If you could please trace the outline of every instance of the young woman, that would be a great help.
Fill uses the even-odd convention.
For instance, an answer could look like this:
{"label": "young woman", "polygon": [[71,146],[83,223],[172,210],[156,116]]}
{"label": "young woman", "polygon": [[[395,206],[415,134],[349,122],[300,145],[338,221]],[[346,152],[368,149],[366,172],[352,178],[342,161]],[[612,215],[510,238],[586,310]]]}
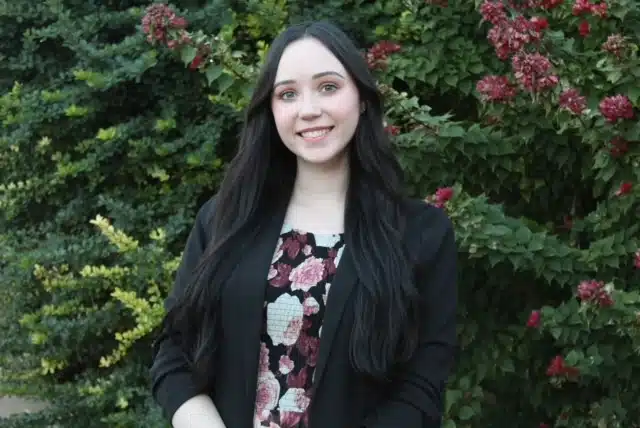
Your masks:
{"label": "young woman", "polygon": [[153,395],[175,428],[309,427],[314,428],[434,428],[440,426],[444,387],[453,363],[456,345],[456,247],[451,223],[442,210],[403,195],[401,171],[383,127],[383,105],[365,61],[349,38],[332,24],[319,22],[287,28],[273,43],[248,109],[237,155],[231,163],[217,194],[200,209],[189,237],[172,292],[165,303],[168,313],[155,346],[155,358],[151,371]]}

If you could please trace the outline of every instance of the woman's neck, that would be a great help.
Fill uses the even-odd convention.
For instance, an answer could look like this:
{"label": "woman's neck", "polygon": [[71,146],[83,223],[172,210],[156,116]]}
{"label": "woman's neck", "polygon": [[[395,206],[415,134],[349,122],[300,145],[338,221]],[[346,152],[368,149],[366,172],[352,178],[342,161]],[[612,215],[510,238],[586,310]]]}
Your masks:
{"label": "woman's neck", "polygon": [[340,233],[344,231],[344,216],[346,204],[346,196],[349,184],[349,172],[348,161],[346,160],[331,167],[312,165],[299,162],[293,193],[289,205],[285,222],[295,228],[317,233]]}
{"label": "woman's neck", "polygon": [[349,163],[345,156],[331,165],[314,165],[302,161],[298,161],[297,172],[291,202],[293,204],[306,207],[311,207],[326,203],[344,205],[349,183]]}

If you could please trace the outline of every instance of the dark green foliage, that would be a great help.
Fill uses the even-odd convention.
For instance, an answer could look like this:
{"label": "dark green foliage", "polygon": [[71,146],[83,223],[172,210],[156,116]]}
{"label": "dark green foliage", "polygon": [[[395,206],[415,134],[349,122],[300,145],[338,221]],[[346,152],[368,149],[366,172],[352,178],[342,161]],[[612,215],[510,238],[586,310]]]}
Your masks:
{"label": "dark green foliage", "polygon": [[[556,60],[562,87],[540,96],[522,93],[509,104],[482,103],[475,88],[482,76],[510,73],[510,64],[497,59],[475,1],[453,0],[445,8],[418,0],[294,2],[280,0],[236,2],[182,0],[171,5],[189,20],[188,30],[205,41],[220,37],[213,63],[196,72],[188,67],[195,53],[149,44],[139,25],[150,1],[17,1],[0,3],[0,296],[0,368],[0,391],[43,398],[52,404],[46,411],[1,422],[6,428],[168,426],[149,396],[150,343],[161,314],[161,300],[171,285],[176,263],[198,206],[214,192],[234,148],[243,106],[264,47],[285,24],[327,17],[340,25],[367,49],[381,40],[392,40],[402,46],[376,74],[387,99],[387,121],[400,129],[395,142],[413,194],[424,198],[443,187],[453,186],[454,196],[445,205],[455,225],[461,256],[460,361],[447,393],[446,428],[552,426],[637,428],[640,355],[640,270],[633,266],[640,243],[640,127],[637,117],[611,126],[597,111],[603,97],[627,93],[638,112],[640,65],[636,50],[621,62],[608,59],[599,46],[614,31],[630,37],[637,46],[638,6],[630,1],[617,1],[606,20],[590,17],[593,33],[587,38],[578,37],[570,1],[549,12],[535,11],[550,19],[543,49]],[[586,280],[605,281],[615,304],[611,307],[581,304],[575,299],[577,285]],[[574,86],[587,96],[591,111],[580,119],[557,107],[559,91]],[[556,354],[581,371],[579,378],[549,377],[545,371]],[[630,141],[627,154],[612,157],[608,141],[620,134]],[[542,310],[540,328],[525,328],[531,310]],[[634,184],[629,194],[615,195],[622,182]],[[566,216],[573,217],[570,229],[563,224]]]}

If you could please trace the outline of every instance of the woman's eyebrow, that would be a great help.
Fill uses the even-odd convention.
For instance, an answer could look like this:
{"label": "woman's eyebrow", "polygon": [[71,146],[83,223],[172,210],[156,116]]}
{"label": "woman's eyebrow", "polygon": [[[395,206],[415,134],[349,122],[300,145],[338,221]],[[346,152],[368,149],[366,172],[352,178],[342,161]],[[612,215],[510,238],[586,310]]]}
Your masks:
{"label": "woman's eyebrow", "polygon": [[[326,71],[318,73],[317,73],[312,76],[313,80],[321,78],[327,76],[331,75],[336,76],[344,80],[344,76],[337,72],[333,71]],[[274,84],[274,88],[283,85],[291,84],[295,83],[295,80],[291,79],[287,80],[283,80],[278,82]]]}

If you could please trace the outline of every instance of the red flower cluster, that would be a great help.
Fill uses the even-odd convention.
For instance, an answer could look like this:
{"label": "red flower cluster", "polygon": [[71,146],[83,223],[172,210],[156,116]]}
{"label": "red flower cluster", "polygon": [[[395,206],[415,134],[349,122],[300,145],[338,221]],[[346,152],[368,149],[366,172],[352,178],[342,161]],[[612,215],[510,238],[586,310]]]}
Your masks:
{"label": "red flower cluster", "polygon": [[609,143],[609,152],[613,157],[617,158],[627,153],[629,149],[628,142],[621,137],[614,137]]}
{"label": "red flower cluster", "polygon": [[386,68],[386,61],[389,55],[401,50],[401,46],[399,44],[389,41],[380,41],[371,47],[366,54],[366,58],[368,65],[370,69],[382,69]]}
{"label": "red flower cluster", "polygon": [[527,322],[527,327],[532,328],[537,328],[540,326],[541,322],[541,313],[539,310],[536,310],[532,311]]}
{"label": "red flower cluster", "polygon": [[159,42],[163,43],[167,43],[167,29],[185,29],[188,25],[187,20],[183,17],[177,16],[175,12],[168,6],[164,4],[153,4],[146,9],[146,13],[142,19],[142,28],[144,33],[147,34],[147,40],[151,43]]}
{"label": "red flower cluster", "polygon": [[579,369],[575,368],[576,367],[567,366],[563,357],[559,355],[552,359],[548,367],[546,372],[547,376],[552,377],[561,376],[566,377],[573,378],[577,377],[580,373]]}
{"label": "red flower cluster", "polygon": [[635,117],[632,104],[627,96],[623,95],[615,95],[604,99],[600,102],[599,107],[600,111],[607,121],[612,123],[617,121],[619,119],[632,119]]}
{"label": "red flower cluster", "polygon": [[616,196],[621,196],[630,193],[633,187],[631,182],[623,182],[615,193]]}
{"label": "red flower cluster", "polygon": [[386,125],[384,129],[385,131],[394,136],[398,135],[400,132],[400,128],[396,126],[392,125]]}
{"label": "red flower cluster", "polygon": [[560,80],[557,76],[550,73],[551,67],[551,63],[548,58],[539,53],[527,54],[529,53],[521,53],[512,57],[512,64],[516,78],[521,85],[527,90],[531,92],[538,92],[556,86]]}
{"label": "red flower cluster", "polygon": [[189,66],[191,70],[195,70],[199,68],[200,66],[204,61],[204,57],[201,55],[196,55],[190,64],[190,66]]}
{"label": "red flower cluster", "polygon": [[638,269],[640,269],[640,249],[638,249],[635,254],[634,267]]}
{"label": "red flower cluster", "polygon": [[619,34],[613,34],[608,36],[607,40],[602,44],[601,48],[606,51],[614,55],[619,58],[621,58],[628,45],[626,38]]}
{"label": "red flower cluster", "polygon": [[485,101],[492,101],[501,102],[508,101],[516,95],[516,89],[509,81],[507,77],[503,76],[495,76],[486,76],[476,83],[476,89]]}
{"label": "red flower cluster", "polygon": [[549,24],[547,19],[543,17],[533,16],[530,20],[536,30],[536,31],[540,32],[548,28]]}
{"label": "red flower cluster", "polygon": [[605,282],[593,280],[585,280],[580,283],[577,288],[577,296],[582,302],[593,303],[601,307],[608,307],[613,305],[613,300],[610,294],[605,288]]}
{"label": "red flower cluster", "polygon": [[553,9],[558,6],[564,2],[564,0],[542,0],[540,4],[541,8],[549,10]]}
{"label": "red flower cluster", "polygon": [[445,187],[443,188],[438,188],[435,194],[426,199],[427,201],[432,203],[439,208],[443,208],[448,201],[453,197],[454,192],[453,188],[449,187]]}
{"label": "red flower cluster", "polygon": [[504,3],[500,0],[496,1],[488,1],[484,1],[480,7],[480,12],[482,15],[484,20],[494,25],[500,25],[504,23],[508,20],[506,12]]}
{"label": "red flower cluster", "polygon": [[576,114],[581,114],[586,108],[587,102],[585,97],[579,94],[578,90],[574,89],[569,89],[562,92],[559,97],[559,103],[560,107],[567,109]]}
{"label": "red flower cluster", "polygon": [[498,12],[493,12],[483,18],[488,21],[491,20],[498,22],[489,31],[487,37],[494,47],[497,55],[500,59],[505,60],[511,55],[520,51],[527,45],[533,42],[539,41],[541,37],[540,29],[540,23],[532,22],[521,15],[512,20],[501,18]]}
{"label": "red flower cluster", "polygon": [[601,17],[607,17],[608,5],[604,2],[597,4],[591,4],[589,0],[576,0],[572,8],[572,12],[574,16],[578,16],[591,13],[592,14]]}
{"label": "red flower cluster", "polygon": [[578,29],[579,33],[582,37],[586,37],[590,34],[591,30],[591,29],[590,25],[588,21],[584,20],[579,25]]}

